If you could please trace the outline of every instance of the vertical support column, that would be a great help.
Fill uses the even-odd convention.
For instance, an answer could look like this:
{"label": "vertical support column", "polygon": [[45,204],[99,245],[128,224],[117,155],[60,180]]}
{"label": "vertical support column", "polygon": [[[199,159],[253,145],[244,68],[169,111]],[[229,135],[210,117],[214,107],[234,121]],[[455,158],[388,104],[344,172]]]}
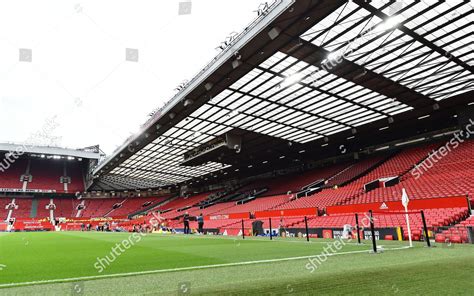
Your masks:
{"label": "vertical support column", "polygon": [[372,210],[369,210],[369,214],[370,222],[371,232],[373,247],[373,252],[376,253],[377,253],[377,248],[375,235],[373,215]]}
{"label": "vertical support column", "polygon": [[422,209],[421,214],[423,225],[425,239],[428,247],[431,247],[430,238],[429,240],[429,235],[426,223],[425,216],[423,211]]}
{"label": "vertical support column", "polygon": [[269,218],[269,223],[270,231],[269,229],[270,233],[270,240],[272,240],[272,236],[273,238],[272,233],[272,225],[271,218]]}
{"label": "vertical support column", "polygon": [[309,232],[308,227],[307,218],[305,215],[304,220],[305,224],[306,236],[307,241],[309,242]]}
{"label": "vertical support column", "polygon": [[359,221],[358,219],[358,215],[356,212],[355,216],[356,226],[357,236],[358,244],[361,244],[360,231]]}

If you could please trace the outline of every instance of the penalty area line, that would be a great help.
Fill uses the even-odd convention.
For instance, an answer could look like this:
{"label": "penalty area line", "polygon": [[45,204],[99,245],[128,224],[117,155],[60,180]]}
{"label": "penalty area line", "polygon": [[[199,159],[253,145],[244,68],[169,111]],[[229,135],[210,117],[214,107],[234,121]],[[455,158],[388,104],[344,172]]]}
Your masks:
{"label": "penalty area line", "polygon": [[[132,276],[155,274],[171,272],[187,271],[207,269],[238,266],[252,265],[264,263],[268,263],[289,261],[313,258],[319,254],[312,255],[293,257],[280,258],[259,260],[228,263],[208,265],[184,267],[178,268],[164,269],[144,271],[121,273],[102,275],[89,276],[66,278],[60,279],[44,280],[25,282],[12,283],[4,284],[0,284],[0,288],[6,288],[26,286],[35,285],[46,284],[63,283],[79,281],[97,280],[102,279]],[[371,250],[359,250],[357,251],[352,251],[327,254],[328,257],[339,255],[355,254],[360,253],[370,253]],[[384,249],[386,251],[409,249],[409,246],[403,246],[403,247]]]}

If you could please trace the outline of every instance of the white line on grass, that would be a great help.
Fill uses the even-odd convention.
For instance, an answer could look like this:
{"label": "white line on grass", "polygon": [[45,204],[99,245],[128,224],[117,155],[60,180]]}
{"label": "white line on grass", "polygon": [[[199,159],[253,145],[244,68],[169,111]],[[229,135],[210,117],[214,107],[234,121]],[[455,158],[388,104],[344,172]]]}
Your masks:
{"label": "white line on grass", "polygon": [[[317,255],[311,255],[307,256],[303,256],[271,259],[239,262],[208,265],[186,267],[154,270],[112,274],[69,278],[48,280],[44,280],[24,282],[4,284],[0,284],[0,288],[16,287],[23,286],[43,284],[60,283],[79,281],[103,279],[104,278],[111,278],[128,276],[132,276],[152,274],[171,272],[195,270],[217,268],[223,267],[242,266],[264,263],[268,263],[297,260],[306,259],[315,257]],[[371,250],[362,250],[358,251],[352,251],[329,254],[327,256],[329,257],[337,255],[341,255],[361,253],[370,253]],[[393,250],[409,249],[409,246],[404,246],[402,247],[386,249],[384,251]]]}

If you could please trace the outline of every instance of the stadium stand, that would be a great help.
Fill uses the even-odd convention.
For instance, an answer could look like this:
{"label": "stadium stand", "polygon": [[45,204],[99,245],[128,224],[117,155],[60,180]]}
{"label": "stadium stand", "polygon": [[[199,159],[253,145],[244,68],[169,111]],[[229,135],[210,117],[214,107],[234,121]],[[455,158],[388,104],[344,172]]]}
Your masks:
{"label": "stadium stand", "polygon": [[[438,242],[445,243],[443,242],[464,243],[469,242],[469,236],[468,234],[469,228],[474,229],[474,215],[470,215],[470,213],[468,213],[464,216],[467,216],[466,220],[456,221],[459,222],[446,229],[441,228],[440,232],[436,234],[435,239]],[[445,219],[444,216],[439,219]]]}
{"label": "stadium stand", "polygon": [[[468,213],[467,208],[449,208],[445,209],[433,209],[425,210],[425,214],[427,225],[430,229],[449,225],[464,218]],[[341,228],[341,226],[346,224],[355,225],[355,217],[352,213],[351,215],[337,215],[329,216],[309,217],[307,225],[311,228]],[[408,234],[406,230],[406,222],[404,214],[392,213],[388,212],[383,214],[375,214],[374,222],[379,228],[394,227],[401,227],[405,230],[403,234],[406,239]],[[241,230],[241,219],[217,219],[213,220],[206,220],[205,225],[205,229],[220,229],[222,233],[225,230],[235,235]],[[275,230],[281,227],[286,229],[295,228],[304,228],[304,219],[301,217],[285,217],[283,218],[270,218],[272,223],[272,229]],[[419,241],[422,237],[422,222],[420,213],[414,213],[409,216],[412,231],[413,239]],[[264,228],[269,228],[269,218],[262,219],[244,219],[244,228],[251,228],[254,221],[261,220]],[[182,221],[173,221],[170,225],[176,228],[182,228]],[[197,228],[197,222],[191,221],[190,228]]]}
{"label": "stadium stand", "polygon": [[49,191],[49,190],[61,193],[65,192],[64,184],[61,181],[61,177],[69,177],[71,183],[66,184],[68,188],[67,192],[85,191],[84,180],[82,169],[82,163],[74,161],[67,161],[63,159],[22,158],[20,158],[15,161],[7,165],[3,164],[6,169],[0,170],[0,188],[5,189],[14,189],[19,190],[23,189],[24,182],[20,178],[25,175],[25,180],[27,180],[25,189],[30,191],[35,190]]}
{"label": "stadium stand", "polygon": [[15,204],[18,205],[18,209],[14,209],[12,213],[12,217],[15,218],[30,218],[31,216],[32,203],[32,199],[30,198],[15,198]]}
{"label": "stadium stand", "polygon": [[270,209],[287,202],[293,196],[291,195],[284,194],[282,195],[258,198],[243,204],[235,205],[232,207],[226,208],[220,211],[216,212],[216,214],[223,214],[236,213],[251,212],[262,211]]}
{"label": "stadium stand", "polygon": [[465,220],[460,222],[459,225],[460,226],[466,226],[464,227],[470,226],[474,227],[474,216],[471,216]]}
{"label": "stadium stand", "polygon": [[10,164],[6,165],[8,164],[3,163],[0,172],[0,188],[21,189],[24,183],[20,181],[21,176],[26,173],[27,165],[27,160],[21,158]]}
{"label": "stadium stand", "polygon": [[45,159],[39,159],[32,158],[30,161],[30,173],[33,179],[28,184],[27,189],[53,190],[57,192],[64,192],[64,187],[62,183],[60,183],[60,178],[63,172],[63,166],[62,161],[58,160],[56,161],[52,161]]}
{"label": "stadium stand", "polygon": [[57,217],[74,217],[77,212],[77,203],[74,202],[77,200],[70,198],[54,198],[52,202],[56,205],[56,209],[54,211],[54,216]]}
{"label": "stadium stand", "polygon": [[[467,208],[449,208],[445,209],[428,209],[424,211],[427,224],[428,227],[433,227],[446,226],[458,221],[467,215]],[[312,227],[341,227],[341,225],[348,224],[355,225],[355,214],[343,215],[338,215],[314,217],[308,220],[308,225]],[[406,221],[405,214],[391,214],[388,212],[383,214],[379,213],[374,214],[374,224],[378,227],[396,227],[401,226],[406,229]],[[413,229],[422,229],[422,224],[421,216],[419,213],[409,214],[410,224]],[[298,227],[304,227],[301,223],[294,226]],[[367,213],[360,213],[363,215]]]}
{"label": "stadium stand", "polygon": [[[125,216],[136,212],[144,208],[144,203],[148,207],[163,201],[169,198],[169,196],[153,197],[132,198],[126,199],[122,198],[104,199],[88,199],[78,200],[74,198],[53,198],[53,203],[55,207],[53,212],[55,217],[63,217],[67,218],[76,217],[78,211],[77,206],[84,201],[85,209],[81,211],[80,217],[95,217],[118,216]],[[18,218],[32,218],[41,219],[50,217],[50,211],[45,207],[50,204],[50,198],[41,198],[33,199],[17,198],[16,203],[19,207],[14,213],[13,217]],[[2,198],[1,201],[2,206],[0,214],[6,218],[8,211],[4,207],[11,202],[11,198]],[[123,202],[123,207],[113,210],[114,204]]]}
{"label": "stadium stand", "polygon": [[8,204],[10,204],[12,200],[11,198],[2,198],[4,197],[0,198],[0,222],[1,222],[7,219],[7,217],[9,210],[6,208]]}
{"label": "stadium stand", "polygon": [[84,181],[84,175],[82,169],[82,163],[80,162],[75,162],[67,161],[65,162],[66,172],[66,176],[70,177],[71,184],[70,182],[67,186],[68,188],[68,192],[74,193],[75,192],[82,192],[85,190]]}
{"label": "stadium stand", "polygon": [[109,213],[113,208],[114,204],[120,203],[125,199],[121,198],[98,198],[96,199],[86,199],[85,208],[81,213],[80,217],[105,217],[107,213]]}
{"label": "stadium stand", "polygon": [[124,200],[119,208],[113,210],[106,215],[109,216],[125,216],[147,208],[162,202],[169,198],[169,196],[164,196],[162,197],[153,197],[141,198],[143,197],[128,198]]}
{"label": "stadium stand", "polygon": [[[204,192],[186,197],[170,198],[170,195],[159,197],[112,198],[85,198],[80,200],[67,197],[53,197],[54,208],[54,217],[80,217],[85,218],[126,216],[146,208],[162,211],[162,216],[168,219],[179,218],[186,211],[192,216],[197,216],[201,213],[205,216],[214,216],[220,219],[206,219],[205,229],[226,230],[230,233],[236,234],[241,229],[241,219],[221,219],[227,215],[273,210],[312,208],[317,207],[321,209],[333,205],[358,204],[387,201],[395,201],[401,199],[401,189],[405,187],[411,199],[470,195],[474,187],[474,179],[472,174],[474,166],[474,141],[465,141],[444,157],[431,164],[423,164],[432,152],[440,147],[439,143],[420,145],[403,149],[394,154],[379,154],[356,161],[332,165],[303,173],[283,176],[268,180],[257,180],[233,192],[221,191]],[[427,225],[431,229],[437,231],[437,240],[443,239],[455,242],[467,242],[466,226],[474,226],[474,220],[469,216],[467,208],[425,209]],[[31,173],[39,189],[63,191],[59,179],[62,174],[60,162],[46,170],[38,169],[47,164],[39,159],[31,161]],[[51,203],[49,196],[41,198],[16,198],[17,209],[13,211],[12,217],[25,219],[30,218],[42,219],[51,216],[46,206]],[[345,215],[340,214],[325,216],[308,216],[308,227],[338,228],[342,225],[355,223],[353,214]],[[376,227],[402,227],[407,238],[405,216],[401,214],[376,214]],[[262,195],[243,203],[239,202],[251,194],[240,196],[237,201],[218,202],[221,197],[230,194],[250,192],[265,187],[269,189]],[[272,219],[273,227],[300,228],[304,226],[303,217],[285,217],[281,220],[277,217]],[[387,177],[399,177],[400,183],[393,186],[377,188],[364,193],[364,185],[372,181]],[[305,186],[318,180],[323,191],[296,199],[296,193]],[[9,177],[2,180],[4,186],[14,184],[12,174],[18,177],[26,171],[27,163],[23,161],[9,171]],[[412,226],[414,239],[420,239],[422,223],[420,215],[410,215],[410,222]],[[74,180],[81,175],[80,164],[67,164],[67,176]],[[11,202],[11,198],[2,198],[0,214],[4,220],[9,212],[4,207]],[[415,165],[430,167],[417,178],[412,171]],[[168,220],[171,227],[182,228],[182,220]],[[245,219],[244,227],[250,227],[254,219]],[[85,210],[78,211],[78,204],[84,204]],[[191,228],[197,228],[197,222],[191,220]],[[80,189],[83,183],[76,187],[68,187],[73,190]],[[264,228],[268,226],[268,219],[264,219]],[[276,192],[284,192],[284,194],[271,194]],[[152,206],[164,202],[158,207]],[[114,209],[115,204],[122,205]]]}
{"label": "stadium stand", "polygon": [[217,214],[226,210],[227,209],[235,206],[235,202],[224,202],[222,203],[218,203],[214,205],[212,205],[206,208],[201,209],[200,207],[194,207],[189,209],[188,211],[189,215],[196,216],[197,216],[201,213],[205,216],[213,214]]}
{"label": "stadium stand", "polygon": [[[324,169],[319,172],[312,171],[299,180],[295,181],[300,176],[295,176],[280,186],[272,189],[265,194],[275,191],[289,191],[318,178],[326,177],[332,173],[337,172],[332,178],[328,177],[328,182],[322,191],[311,196],[290,200],[292,196],[280,195],[265,197],[259,197],[244,204],[237,205],[233,202],[218,203],[204,209],[192,208],[188,210],[191,215],[197,215],[201,213],[205,215],[218,215],[234,213],[305,208],[323,208],[327,206],[341,204],[356,204],[374,202],[397,200],[401,199],[401,189],[406,188],[411,198],[430,198],[434,197],[463,195],[473,190],[471,177],[473,164],[472,155],[474,147],[470,141],[461,146],[447,157],[435,165],[432,170],[415,182],[414,178],[409,172],[417,164],[426,159],[430,152],[439,147],[439,143],[421,145],[404,149],[387,159],[387,155],[374,156],[346,166],[338,165]],[[387,177],[400,177],[402,182],[394,186],[383,188],[378,188],[368,192],[364,192],[364,183]],[[181,205],[181,200],[177,199],[171,205],[167,205],[163,208],[172,208],[174,203]],[[430,220],[431,225],[446,225],[446,220],[439,223]],[[241,191],[257,187],[254,183],[244,187]],[[354,178],[356,179],[345,186],[336,187]],[[266,182],[258,181],[270,187],[273,181]],[[445,213],[441,211],[437,214],[449,216],[453,213]],[[283,187],[288,183],[290,187]],[[416,194],[423,191],[423,195]]]}
{"label": "stadium stand", "polygon": [[[350,202],[354,204],[381,201],[401,200],[401,189],[406,188],[408,195],[412,198],[426,198],[452,196],[472,196],[474,188],[473,170],[474,166],[474,148],[473,141],[467,141],[460,144],[459,147],[439,160],[427,160],[424,166],[428,165],[431,166],[421,173],[419,179],[413,173],[407,173],[401,177],[402,182],[392,187],[384,188],[378,188],[355,198]],[[417,156],[428,156],[428,152],[432,152],[433,144],[419,149],[413,149]],[[430,151],[425,151],[427,147]]]}
{"label": "stadium stand", "polygon": [[206,192],[187,197],[178,197],[169,201],[169,202],[165,203],[157,208],[157,210],[162,211],[168,211],[161,215],[166,218],[172,218],[183,215],[185,211],[179,211],[180,209],[189,208],[198,203],[207,199],[212,192]]}
{"label": "stadium stand", "polygon": [[[34,218],[40,219],[49,218],[50,216],[50,210],[45,208],[47,207],[46,206],[50,204],[50,199],[48,198],[38,198],[40,199],[36,199],[36,210],[35,217],[31,217]],[[35,202],[33,201],[32,201],[33,205]]]}
{"label": "stadium stand", "polygon": [[330,188],[335,186],[339,186],[343,185],[360,176],[367,172],[381,162],[388,156],[384,155],[380,155],[378,156],[370,157],[366,159],[361,160],[349,166],[339,173],[332,177],[328,179],[328,182],[325,187]]}
{"label": "stadium stand", "polygon": [[[320,192],[308,197],[304,197],[280,206],[274,209],[284,209],[314,207],[323,208],[331,205],[351,203],[365,203],[386,200],[378,197],[377,192],[385,190],[388,192],[389,188],[378,188],[368,193],[364,193],[364,186],[365,184],[378,179],[390,177],[398,177],[406,174],[416,164],[423,160],[431,150],[440,145],[434,144],[429,144],[418,147],[414,147],[403,150],[383,162],[384,156],[377,156],[358,162],[343,172],[344,176],[341,176],[341,185],[356,176],[360,177],[346,185],[341,187],[325,188]],[[401,199],[401,188],[396,188],[399,190],[397,199]],[[336,180],[329,183],[337,185]]]}
{"label": "stadium stand", "polygon": [[325,167],[311,170],[306,172],[289,176],[280,176],[262,183],[260,187],[266,187],[270,189],[263,194],[267,196],[273,195],[277,195],[289,192],[290,191],[293,193],[300,191],[304,187],[313,183],[320,180],[327,180],[341,172],[348,167],[348,164],[339,164]]}

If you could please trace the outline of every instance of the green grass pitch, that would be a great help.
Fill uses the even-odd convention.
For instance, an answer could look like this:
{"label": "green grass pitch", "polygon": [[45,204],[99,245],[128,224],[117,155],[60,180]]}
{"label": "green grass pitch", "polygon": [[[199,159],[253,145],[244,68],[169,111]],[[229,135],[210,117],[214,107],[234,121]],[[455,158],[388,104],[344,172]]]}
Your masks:
{"label": "green grass pitch", "polygon": [[206,294],[229,295],[253,294],[276,295],[354,294],[367,295],[460,294],[471,295],[474,288],[474,245],[437,246],[433,248],[427,248],[420,242],[410,249],[405,248],[406,242],[379,241],[385,251],[379,254],[370,254],[371,245],[368,241],[361,245],[348,243],[322,263],[312,273],[308,267],[308,256],[320,255],[331,240],[312,240],[309,244],[301,239],[290,239],[246,238],[170,235],[148,234],[121,252],[117,247],[115,259],[99,273],[97,258],[114,258],[111,253],[113,247],[130,237],[130,233],[117,233],[46,232],[42,233],[0,233],[0,295],[153,295],[160,294],[167,295]]}

